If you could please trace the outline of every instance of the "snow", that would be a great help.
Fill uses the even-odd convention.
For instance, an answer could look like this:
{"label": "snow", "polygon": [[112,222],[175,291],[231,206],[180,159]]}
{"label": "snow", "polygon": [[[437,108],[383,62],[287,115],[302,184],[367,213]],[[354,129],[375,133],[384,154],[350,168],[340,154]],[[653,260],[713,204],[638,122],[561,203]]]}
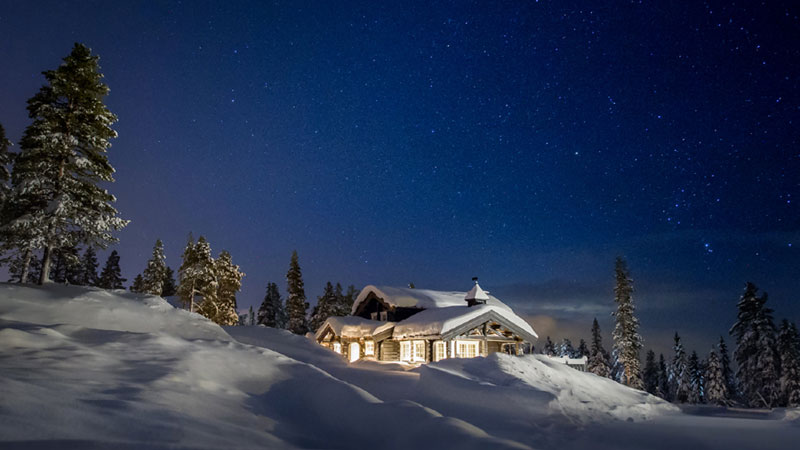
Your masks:
{"label": "snow", "polygon": [[[439,291],[422,289],[367,285],[361,290],[352,307],[351,314],[355,314],[359,304],[373,294],[382,299],[388,304],[394,307],[418,308],[422,309],[439,308],[455,306],[466,306],[466,292],[444,291]],[[510,308],[498,299],[488,294],[487,304],[496,306],[510,310]]]}
{"label": "snow", "polygon": [[371,320],[356,316],[333,316],[328,318],[324,324],[319,329],[315,335],[318,340],[329,325],[334,333],[338,336],[346,338],[360,338],[372,336],[387,330],[395,326],[395,322],[384,322]]}
{"label": "snow", "polygon": [[509,309],[493,305],[479,305],[468,307],[462,303],[461,305],[441,308],[435,308],[422,311],[397,324],[393,332],[393,339],[404,339],[428,336],[442,335],[486,313],[493,312],[504,318],[522,330],[534,337],[538,337],[530,325],[523,319],[515,314]]}
{"label": "snow", "polygon": [[451,359],[417,367],[361,361],[352,364],[308,338],[265,327],[219,327],[198,315],[175,309],[159,297],[115,291],[60,286],[32,287],[0,284],[0,448],[134,448],[138,449],[229,448],[442,448],[639,449],[643,448],[766,449],[792,448],[800,438],[798,409],[759,414],[709,407],[682,410],[649,395],[539,356],[514,357],[496,353],[487,358]]}

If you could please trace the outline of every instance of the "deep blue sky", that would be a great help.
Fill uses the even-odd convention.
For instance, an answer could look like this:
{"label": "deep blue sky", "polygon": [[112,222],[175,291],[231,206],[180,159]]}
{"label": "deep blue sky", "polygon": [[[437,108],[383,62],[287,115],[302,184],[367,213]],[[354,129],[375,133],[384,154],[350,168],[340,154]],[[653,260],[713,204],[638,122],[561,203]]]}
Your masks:
{"label": "deep blue sky", "polygon": [[119,236],[123,270],[129,279],[142,270],[156,237],[165,240],[169,264],[176,269],[189,231],[207,236],[215,252],[227,248],[247,275],[239,302],[243,308],[260,303],[268,279],[284,285],[291,249],[297,249],[312,304],[327,280],[358,285],[383,284],[466,290],[475,274],[485,287],[534,318],[534,325],[545,334],[585,337],[595,314],[606,331],[611,329],[613,257],[625,255],[631,268],[646,346],[668,347],[667,336],[676,330],[701,352],[733,323],[737,299],[747,279],[768,291],[776,316],[798,320],[800,277],[800,87],[800,10],[790,2],[725,6],[720,2],[600,2],[602,6],[570,2],[358,2],[27,2],[0,0],[0,121],[15,142],[29,122],[24,103],[44,83],[40,71],[55,68],[76,42],[86,43],[98,55],[111,93],[106,103],[119,118],[110,158],[117,171],[113,192],[123,217],[133,221]]}

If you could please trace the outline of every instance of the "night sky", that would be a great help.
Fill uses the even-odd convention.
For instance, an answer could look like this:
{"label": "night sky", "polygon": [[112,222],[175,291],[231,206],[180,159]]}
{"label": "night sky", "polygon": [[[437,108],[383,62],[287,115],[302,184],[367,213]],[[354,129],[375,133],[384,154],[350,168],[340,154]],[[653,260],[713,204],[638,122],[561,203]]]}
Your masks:
{"label": "night sky", "polygon": [[260,303],[268,280],[283,287],[291,251],[297,248],[311,304],[328,280],[345,284],[415,285],[419,288],[468,290],[471,277],[531,319],[542,336],[588,338],[592,317],[597,316],[605,332],[611,331],[613,259],[620,254],[629,261],[646,348],[666,349],[675,330],[702,353],[735,321],[735,304],[748,279],[768,292],[776,317],[800,320],[800,9],[789,2],[741,2],[585,2],[342,2],[55,2],[0,0],[0,121],[15,142],[29,123],[24,103],[45,81],[39,72],[57,67],[76,41],[87,44],[97,55],[111,93],[105,102],[120,119],[109,156],[118,173],[111,189],[123,218],[133,221],[119,236],[122,270],[129,280],[143,270],[156,238],[164,239],[169,265],[176,269],[189,232],[208,237],[215,254],[226,248],[247,275],[238,301],[241,309]]}

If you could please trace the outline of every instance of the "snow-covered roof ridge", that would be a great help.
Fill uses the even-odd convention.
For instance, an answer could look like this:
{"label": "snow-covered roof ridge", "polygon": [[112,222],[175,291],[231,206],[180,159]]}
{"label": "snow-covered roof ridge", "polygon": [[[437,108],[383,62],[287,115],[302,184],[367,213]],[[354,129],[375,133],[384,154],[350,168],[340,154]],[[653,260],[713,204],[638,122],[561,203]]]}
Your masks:
{"label": "snow-covered roof ridge", "polygon": [[[355,314],[361,302],[366,301],[373,294],[381,299],[386,303],[394,307],[418,308],[422,309],[441,308],[453,306],[464,306],[467,293],[455,291],[440,291],[423,289],[368,285],[361,290],[352,307],[351,314]],[[485,301],[487,305],[492,305],[509,310],[508,306],[495,297],[481,290],[486,297]]]}
{"label": "snow-covered roof ridge", "polygon": [[477,305],[470,308],[462,304],[458,306],[429,309],[416,314],[405,320],[396,324],[393,333],[393,338],[400,339],[429,336],[446,336],[451,333],[456,332],[465,325],[469,324],[477,319],[481,321],[492,318],[497,319],[503,319],[509,325],[517,329],[515,331],[531,341],[539,337],[530,324],[507,308],[500,307],[496,305]]}
{"label": "snow-covered roof ridge", "polygon": [[395,322],[391,322],[371,320],[356,316],[330,316],[320,327],[315,334],[316,339],[320,339],[325,331],[329,327],[338,336],[348,338],[360,338],[372,336],[389,330],[395,326]]}

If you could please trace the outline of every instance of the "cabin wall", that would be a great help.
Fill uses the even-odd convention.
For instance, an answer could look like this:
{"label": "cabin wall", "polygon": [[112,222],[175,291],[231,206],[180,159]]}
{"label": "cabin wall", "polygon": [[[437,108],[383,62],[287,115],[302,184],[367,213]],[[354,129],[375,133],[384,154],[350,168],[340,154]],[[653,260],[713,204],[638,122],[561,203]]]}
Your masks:
{"label": "cabin wall", "polygon": [[400,357],[400,343],[395,340],[388,339],[380,342],[380,361],[399,361]]}

